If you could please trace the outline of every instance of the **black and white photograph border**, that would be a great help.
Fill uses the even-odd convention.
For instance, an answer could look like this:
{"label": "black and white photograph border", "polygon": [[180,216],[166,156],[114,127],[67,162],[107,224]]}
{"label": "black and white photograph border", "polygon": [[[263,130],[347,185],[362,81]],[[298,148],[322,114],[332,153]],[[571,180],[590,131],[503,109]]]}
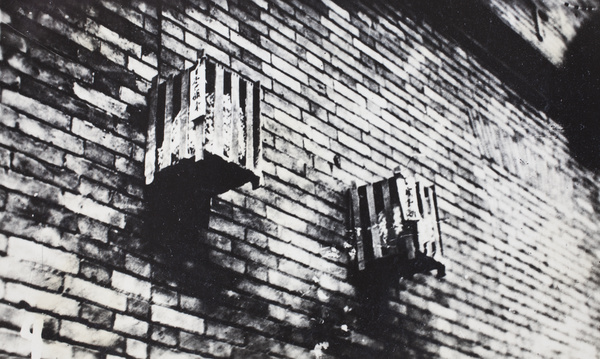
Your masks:
{"label": "black and white photograph border", "polygon": [[149,359],[386,358],[600,358],[600,0],[69,0],[0,0],[0,358]]}

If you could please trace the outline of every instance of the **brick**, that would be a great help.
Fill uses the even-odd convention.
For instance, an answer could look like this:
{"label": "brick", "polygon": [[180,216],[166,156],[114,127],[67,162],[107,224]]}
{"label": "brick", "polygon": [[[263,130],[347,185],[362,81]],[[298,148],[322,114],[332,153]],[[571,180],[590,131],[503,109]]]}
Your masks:
{"label": "brick", "polygon": [[306,295],[310,296],[313,290],[313,286],[295,278],[286,275],[279,272],[275,270],[269,270],[268,276],[270,285],[271,284],[302,295]]}
{"label": "brick", "polygon": [[66,37],[70,40],[85,48],[90,51],[98,50],[99,46],[98,42],[88,35],[69,26],[63,22],[56,19],[47,14],[42,13],[38,16],[37,20],[39,24],[60,34]]}
{"label": "brick", "polygon": [[87,303],[81,303],[81,318],[87,321],[92,324],[100,326],[105,329],[111,329],[114,321],[114,314],[112,311]]}
{"label": "brick", "polygon": [[202,357],[197,355],[191,354],[188,352],[182,352],[170,349],[159,348],[154,346],[150,348],[149,359],[202,359]]}
{"label": "brick", "polygon": [[141,94],[132,90],[128,87],[121,86],[119,90],[119,97],[122,101],[131,105],[137,105],[146,106],[146,97]]}
{"label": "brick", "polygon": [[240,225],[228,220],[215,216],[211,216],[209,222],[209,228],[217,231],[222,232],[232,237],[237,238],[244,238],[244,227],[240,226]]}
{"label": "brick", "polygon": [[31,352],[31,342],[21,337],[18,332],[14,331],[4,328],[0,328],[0,339],[2,342],[4,348],[8,353],[18,355],[22,357],[30,356]]}
{"label": "brick", "polygon": [[158,74],[157,70],[153,67],[146,64],[128,55],[127,62],[127,69],[134,71],[138,75],[148,81],[150,81]]}
{"label": "brick", "polygon": [[125,333],[134,336],[144,338],[148,335],[149,325],[147,322],[141,321],[135,318],[130,316],[117,313],[115,317],[114,325],[113,329],[116,331]]}
{"label": "brick", "polygon": [[248,51],[259,58],[266,63],[271,63],[271,54],[267,51],[261,48],[252,42],[235,32],[231,32],[230,37],[231,41],[242,48]]}
{"label": "brick", "polygon": [[88,216],[101,222],[116,226],[121,228],[125,228],[126,218],[124,214],[104,205],[87,198],[67,192],[63,192],[59,197],[58,202],[59,204],[76,213]]}
{"label": "brick", "polygon": [[136,339],[126,338],[126,354],[131,356],[137,359],[145,359],[147,356],[147,351],[148,345],[142,341],[134,340]]}
{"label": "brick", "polygon": [[20,72],[28,75],[55,88],[62,89],[69,88],[72,81],[61,74],[55,71],[37,67],[30,59],[18,53],[16,53],[9,57],[7,63],[14,69]]}
{"label": "brick", "polygon": [[1,93],[2,103],[6,106],[10,106],[17,110],[21,111],[27,114],[45,121],[54,126],[68,130],[70,125],[71,120],[70,117],[56,109],[51,107],[31,98],[4,88]]}
{"label": "brick", "polygon": [[204,353],[208,353],[212,356],[219,358],[230,358],[232,350],[232,346],[229,344],[200,337],[199,336],[183,332],[180,335],[180,346],[183,348],[194,351]]}
{"label": "brick", "polygon": [[113,271],[112,276],[112,282],[111,280],[112,287],[123,291],[137,295],[149,301],[151,294],[151,286],[150,282],[143,280],[137,278],[117,271]]}
{"label": "brick", "polygon": [[18,119],[15,125],[19,128],[19,130],[30,136],[49,143],[68,151],[78,154],[83,154],[83,141],[65,132],[46,125],[45,124],[22,115],[18,115]]}
{"label": "brick", "polygon": [[74,94],[82,100],[87,102],[110,114],[123,118],[128,118],[127,105],[97,90],[86,88],[75,82],[73,85]]}
{"label": "brick", "polygon": [[73,254],[50,248],[35,242],[15,237],[10,237],[8,240],[8,255],[23,260],[25,260],[55,268],[61,271],[74,274],[79,272],[79,259]]}
{"label": "brick", "polygon": [[209,259],[214,263],[225,268],[229,269],[242,274],[246,272],[246,264],[245,262],[231,256],[230,254],[212,250],[209,253]]}
{"label": "brick", "polygon": [[127,270],[145,278],[149,278],[151,274],[151,266],[148,261],[129,254],[126,254],[126,261],[125,265]]}
{"label": "brick", "polygon": [[176,292],[164,288],[160,288],[153,285],[152,290],[152,303],[157,304],[168,307],[173,307],[177,306],[178,302],[178,296]]}
{"label": "brick", "polygon": [[82,177],[81,177],[79,182],[79,186],[77,186],[77,192],[82,195],[93,199],[103,203],[108,203],[112,197],[112,190],[100,184]]}
{"label": "brick", "polygon": [[212,337],[231,343],[239,345],[244,345],[246,338],[243,330],[226,325],[215,323],[206,323],[206,335]]}
{"label": "brick", "polygon": [[195,316],[167,308],[156,305],[152,305],[151,310],[151,321],[182,329],[194,333],[203,334],[205,329],[204,324],[204,320]]}
{"label": "brick", "polygon": [[262,68],[263,72],[268,76],[275,79],[280,82],[285,86],[289,88],[295,92],[301,92],[301,84],[293,78],[289,76],[285,73],[273,67],[267,63],[263,63]]}
{"label": "brick", "polygon": [[158,342],[167,346],[171,346],[172,347],[176,345],[178,340],[178,330],[173,328],[156,325],[151,325],[151,340]]}
{"label": "brick", "polygon": [[238,256],[242,257],[269,267],[276,267],[277,263],[277,258],[273,256],[263,253],[259,252],[257,248],[240,243],[236,243],[233,249],[233,253]]}
{"label": "brick", "polygon": [[122,37],[117,33],[111,30],[100,24],[99,24],[88,18],[86,19],[85,28],[87,32],[96,36],[101,39],[105,40],[115,45],[124,51],[130,53],[139,58],[141,57],[142,51],[142,46]]}
{"label": "brick", "polygon": [[70,339],[80,343],[103,347],[107,349],[111,349],[120,352],[124,349],[124,339],[119,335],[100,329],[94,329],[80,323],[65,320],[61,321],[60,334],[61,336],[70,338]]}
{"label": "brick", "polygon": [[69,299],[57,294],[39,290],[16,283],[6,283],[6,294],[4,299],[9,302],[18,304],[23,302],[27,303],[31,307],[46,311],[50,311],[56,314],[73,317],[78,317],[79,309],[80,304],[76,300]]}
{"label": "brick", "polygon": [[23,176],[15,172],[10,171],[0,167],[0,184],[6,188],[26,194],[35,197],[37,197],[51,201],[57,201],[61,191],[56,187],[37,181],[30,177]]}
{"label": "brick", "polygon": [[71,189],[75,188],[78,183],[78,179],[77,175],[70,171],[37,161],[29,157],[16,153],[13,157],[12,164],[15,171],[27,176],[36,177],[41,180],[44,180],[62,188]]}
{"label": "brick", "polygon": [[127,303],[126,297],[111,290],[81,279],[67,276],[64,284],[65,292],[72,296],[91,301],[107,307],[122,311],[126,311]]}

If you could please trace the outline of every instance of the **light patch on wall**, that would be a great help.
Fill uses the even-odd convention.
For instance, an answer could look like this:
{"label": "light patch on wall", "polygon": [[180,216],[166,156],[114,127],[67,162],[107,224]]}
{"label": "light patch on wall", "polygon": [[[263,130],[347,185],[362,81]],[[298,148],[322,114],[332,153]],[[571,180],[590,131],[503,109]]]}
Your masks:
{"label": "light patch on wall", "polygon": [[25,316],[21,329],[20,333],[21,337],[29,341],[31,346],[31,359],[40,359],[42,354],[42,348],[43,344],[42,337],[43,322],[43,318],[32,314]]}

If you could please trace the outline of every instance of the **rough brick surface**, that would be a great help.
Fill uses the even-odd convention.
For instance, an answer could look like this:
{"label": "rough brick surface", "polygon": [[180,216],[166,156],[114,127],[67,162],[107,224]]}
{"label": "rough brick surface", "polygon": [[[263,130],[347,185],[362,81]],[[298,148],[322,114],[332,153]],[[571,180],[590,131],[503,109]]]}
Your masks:
{"label": "rough brick surface", "polygon": [[[531,103],[483,57],[410,4],[290,0],[286,1],[134,0],[126,2],[65,0],[50,3],[3,1],[0,10],[0,357],[30,357],[40,347],[43,357],[78,358],[393,358],[422,357],[599,358],[600,280],[598,249],[600,201],[598,177],[571,155],[567,138],[546,107]],[[193,65],[202,52],[261,85],[262,187],[253,190],[249,184],[212,197],[206,206],[194,202],[199,191],[184,194],[170,231],[153,231],[162,218],[143,181],[148,92],[156,75],[162,80]],[[389,178],[400,165],[409,174],[435,183],[447,277],[440,281],[427,273],[400,279],[391,268],[358,274],[346,225],[348,187]],[[489,7],[529,42],[538,41],[525,0],[513,7],[490,0]],[[587,14],[562,30],[551,20],[540,28],[549,40],[586,20]],[[535,45],[544,57],[558,59],[546,43]]]}

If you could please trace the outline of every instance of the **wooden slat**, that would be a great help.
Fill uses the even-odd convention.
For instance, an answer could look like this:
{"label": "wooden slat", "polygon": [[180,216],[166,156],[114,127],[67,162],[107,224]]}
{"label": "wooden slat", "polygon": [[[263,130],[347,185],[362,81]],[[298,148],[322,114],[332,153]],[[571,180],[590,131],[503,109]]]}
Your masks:
{"label": "wooden slat", "polygon": [[157,104],[158,88],[156,79],[153,88],[150,92],[149,107],[149,122],[147,131],[145,161],[145,172],[146,184],[150,184],[154,181],[154,176],[156,160],[156,126]]}
{"label": "wooden slat", "polygon": [[254,158],[254,128],[253,124],[254,120],[254,84],[251,82],[247,82],[246,87],[246,94],[245,115],[246,127],[245,125],[246,133],[246,168],[250,170],[254,170],[255,159]]}
{"label": "wooden slat", "polygon": [[182,73],[181,86],[181,108],[180,135],[180,139],[179,158],[184,159],[189,158],[188,136],[189,126],[189,70],[187,70]]}
{"label": "wooden slat", "polygon": [[189,87],[190,101],[189,108],[189,116],[191,121],[195,121],[206,114],[206,62],[205,58],[201,58],[195,68],[190,71]]}
{"label": "wooden slat", "polygon": [[365,269],[364,244],[362,234],[362,230],[360,216],[360,200],[356,183],[353,182],[350,190],[350,194],[352,207],[352,217],[357,256],[358,267],[360,271]]}
{"label": "wooden slat", "polygon": [[[262,157],[262,153],[263,149],[262,140],[263,137],[262,132],[262,128],[260,120],[260,105],[262,98],[263,94],[259,83],[256,83],[254,87],[253,106],[253,127],[255,135],[254,136],[254,147],[255,151],[254,158],[254,165],[253,167],[256,171],[259,167],[259,162]],[[260,175],[262,179],[262,172]]]}
{"label": "wooden slat", "polygon": [[178,162],[180,158],[179,154],[180,152],[180,148],[186,144],[181,142],[181,130],[184,114],[182,113],[181,102],[181,97],[182,73],[178,73],[173,79],[173,88],[172,105],[173,121],[171,127],[171,135],[170,152],[171,164],[174,164]]}
{"label": "wooden slat", "polygon": [[240,113],[240,77],[236,74],[231,74],[231,97],[232,107],[231,130],[231,138],[230,157],[230,161],[235,163],[239,163],[239,139],[238,139],[240,123],[241,122]]}
{"label": "wooden slat", "polygon": [[411,221],[415,221],[420,219],[416,194],[416,185],[414,179],[406,179],[399,177],[396,179],[398,191],[398,194],[402,211],[402,215],[404,220]]}
{"label": "wooden slat", "polygon": [[190,116],[190,120],[194,121],[195,127],[194,145],[195,155],[195,161],[199,161],[204,159],[204,119],[200,118],[206,115],[206,60],[202,58],[194,73],[195,79],[198,83],[194,96],[198,96],[195,101],[195,104],[199,107],[195,113],[199,117],[194,117]]}
{"label": "wooden slat", "polygon": [[166,84],[165,105],[164,130],[164,137],[161,149],[162,153],[162,158],[159,158],[159,171],[167,167],[171,164],[171,153],[170,149],[173,117],[172,111],[173,107],[172,99],[173,91],[173,79],[172,77],[167,80]]}
{"label": "wooden slat", "polygon": [[394,226],[393,209],[389,185],[389,180],[385,179],[381,184],[384,208],[384,214],[386,222],[387,238],[384,238],[383,241],[386,246],[387,250],[389,251],[396,252],[392,248],[387,245],[395,238],[396,234],[394,230]]}
{"label": "wooden slat", "polygon": [[214,131],[212,140],[213,144],[212,148],[213,154],[223,157],[224,149],[223,133],[224,133],[223,113],[224,101],[224,68],[220,65],[216,64],[216,68],[214,102]]}
{"label": "wooden slat", "polygon": [[374,257],[378,258],[382,257],[382,245],[381,240],[378,229],[378,223],[376,210],[375,206],[374,189],[372,184],[368,184],[366,187],[367,201],[368,211],[369,209],[370,226],[372,238],[372,242]]}
{"label": "wooden slat", "polygon": [[442,257],[443,253],[443,245],[442,241],[440,223],[437,202],[436,190],[433,184],[430,188],[430,193],[432,205],[432,213],[434,218],[435,224],[435,233],[439,248],[438,252]]}

